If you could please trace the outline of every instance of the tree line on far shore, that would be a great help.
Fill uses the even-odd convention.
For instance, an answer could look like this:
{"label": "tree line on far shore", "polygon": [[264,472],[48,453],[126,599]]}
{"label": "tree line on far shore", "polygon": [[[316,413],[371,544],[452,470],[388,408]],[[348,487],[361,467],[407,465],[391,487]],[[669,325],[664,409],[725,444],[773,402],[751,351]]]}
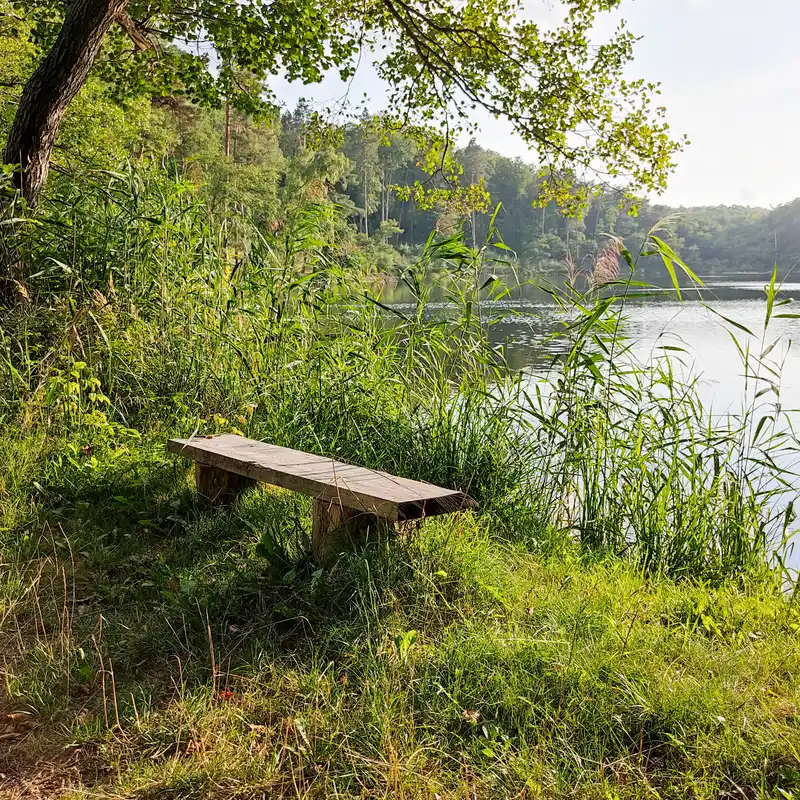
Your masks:
{"label": "tree line on far shore", "polygon": [[[233,214],[268,232],[278,229],[296,207],[309,202],[337,205],[343,213],[339,241],[364,257],[376,271],[389,272],[409,262],[433,231],[446,235],[463,228],[468,242],[481,245],[499,205],[496,223],[518,269],[525,273],[558,272],[567,260],[579,265],[604,246],[609,235],[620,236],[634,255],[654,225],[664,220],[664,237],[694,270],[704,274],[771,271],[775,262],[784,274],[800,259],[800,199],[772,210],[734,206],[675,209],[643,200],[635,204],[613,189],[582,185],[581,202],[564,209],[553,199],[541,201],[551,177],[535,164],[488,150],[474,140],[459,148],[445,149],[418,131],[387,130],[376,117],[365,114],[333,127],[320,125],[312,106],[302,101],[295,109],[259,116],[231,106],[208,110],[182,97],[154,97],[146,91],[120,102],[117,88],[102,75],[90,77],[68,110],[54,150],[53,167],[44,200],[98,170],[116,170],[127,160],[143,168],[166,169],[186,182],[221,219]],[[20,89],[34,62],[34,53],[23,35],[0,35],[0,139],[6,136],[13,121]]]}

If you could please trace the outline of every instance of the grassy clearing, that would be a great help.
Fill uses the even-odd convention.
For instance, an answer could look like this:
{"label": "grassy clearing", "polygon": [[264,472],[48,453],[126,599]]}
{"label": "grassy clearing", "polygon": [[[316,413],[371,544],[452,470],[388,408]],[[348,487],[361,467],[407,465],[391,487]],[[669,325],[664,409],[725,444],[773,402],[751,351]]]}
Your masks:
{"label": "grassy clearing", "polygon": [[[563,295],[565,356],[543,391],[507,369],[487,334],[493,320],[482,299],[503,289],[487,278],[487,251],[475,253],[456,238],[435,241],[402,276],[418,301],[406,312],[383,308],[372,279],[336,250],[329,213],[308,208],[272,241],[255,235],[247,252],[234,254],[188,195],[114,177],[113,191],[81,198],[89,211],[115,196],[123,212],[37,225],[15,245],[31,263],[52,264],[69,240],[72,272],[44,269],[30,288],[33,302],[5,310],[0,358],[0,663],[2,667],[0,786],[6,794],[141,798],[316,797],[794,797],[799,791],[798,604],[769,560],[770,546],[790,532],[794,511],[774,505],[790,479],[779,463],[792,444],[777,414],[766,415],[762,387],[742,416],[715,421],[665,360],[649,366],[632,364],[620,332],[623,297]],[[308,557],[310,500],[261,487],[234,508],[209,514],[196,505],[187,465],[164,452],[167,437],[223,429],[466,490],[482,502],[481,515],[426,522],[413,534],[372,546],[322,571]],[[447,304],[430,304],[431,285],[444,271]],[[762,358],[748,372],[773,369]]]}
{"label": "grassy clearing", "polygon": [[800,609],[764,584],[717,587],[649,579],[625,562],[568,557],[546,559],[499,540],[476,518],[427,522],[415,535],[348,556],[327,572],[302,559],[284,566],[257,556],[260,531],[277,525],[300,552],[311,509],[305,498],[261,489],[230,510],[209,515],[194,506],[186,469],[164,458],[156,441],[140,443],[109,469],[108,480],[129,484],[125,496],[100,499],[81,485],[39,504],[11,563],[4,564],[2,641],[5,714],[21,714],[0,762],[7,792],[38,786],[47,792],[65,778],[76,797],[598,797],[790,797],[800,784],[800,656],[797,645]]}

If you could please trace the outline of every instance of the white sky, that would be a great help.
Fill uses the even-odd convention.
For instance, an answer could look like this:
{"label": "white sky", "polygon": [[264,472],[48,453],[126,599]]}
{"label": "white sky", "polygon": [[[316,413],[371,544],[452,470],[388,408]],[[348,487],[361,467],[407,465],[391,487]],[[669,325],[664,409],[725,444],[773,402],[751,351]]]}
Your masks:
{"label": "white sky", "polygon": [[[612,30],[619,17],[627,20],[629,29],[641,37],[629,76],[662,82],[662,98],[674,134],[688,134],[691,144],[678,158],[678,167],[661,201],[674,205],[702,205],[733,204],[775,206],[800,196],[800,45],[800,0],[623,0],[620,12],[606,16],[599,31]],[[506,155],[532,160],[527,150],[505,124],[487,117],[477,141]],[[300,96],[326,103],[342,94],[341,84],[331,79],[318,86],[280,84],[275,87],[279,98],[292,107]],[[382,108],[382,87],[366,59],[350,92],[351,102],[366,93],[374,111]],[[561,9],[537,0],[531,3],[531,15],[539,19]]]}

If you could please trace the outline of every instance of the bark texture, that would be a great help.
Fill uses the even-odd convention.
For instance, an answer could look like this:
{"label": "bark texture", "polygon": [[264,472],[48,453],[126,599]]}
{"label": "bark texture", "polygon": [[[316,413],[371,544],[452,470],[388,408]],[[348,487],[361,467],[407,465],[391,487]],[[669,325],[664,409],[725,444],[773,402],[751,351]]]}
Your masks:
{"label": "bark texture", "polygon": [[21,165],[15,176],[16,187],[31,206],[35,204],[47,177],[51,153],[62,121],[69,104],[85,82],[90,69],[100,49],[104,37],[113,23],[124,10],[128,0],[74,0],[69,7],[56,42],[34,73],[23,91],[3,156],[4,163]]}

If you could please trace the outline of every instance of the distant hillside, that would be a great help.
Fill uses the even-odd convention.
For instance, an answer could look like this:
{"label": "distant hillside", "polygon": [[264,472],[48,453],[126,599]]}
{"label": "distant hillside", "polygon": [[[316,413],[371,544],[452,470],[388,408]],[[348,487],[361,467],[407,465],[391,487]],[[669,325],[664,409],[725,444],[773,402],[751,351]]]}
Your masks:
{"label": "distant hillside", "polygon": [[620,236],[635,256],[648,231],[662,222],[664,230],[661,234],[695,270],[707,274],[739,272],[769,272],[776,262],[784,275],[800,260],[800,199],[772,210],[739,206],[676,208],[643,201],[634,217],[627,207],[620,208],[619,193],[608,191],[593,197],[585,211],[576,217],[567,216],[553,203],[543,207],[536,204],[542,180],[537,166],[484,149],[474,142],[454,154],[462,168],[461,185],[482,184],[490,197],[485,209],[459,213],[447,208],[421,209],[411,201],[400,200],[391,187],[426,179],[419,165],[418,155],[401,136],[393,137],[388,146],[365,147],[369,134],[357,125],[347,128],[343,150],[352,163],[351,180],[344,190],[354,222],[362,232],[392,231],[387,240],[401,252],[422,245],[432,228],[448,233],[462,226],[477,244],[484,240],[491,215],[498,204],[503,204],[496,220],[504,241],[516,254],[520,268],[535,271],[559,269],[569,253],[576,264],[604,245],[609,234]]}

